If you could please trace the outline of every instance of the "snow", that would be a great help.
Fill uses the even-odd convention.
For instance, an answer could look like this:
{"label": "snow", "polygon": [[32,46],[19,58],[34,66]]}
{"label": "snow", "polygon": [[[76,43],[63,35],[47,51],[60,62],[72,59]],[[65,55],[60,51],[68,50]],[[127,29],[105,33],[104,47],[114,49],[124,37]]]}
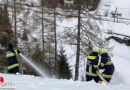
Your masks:
{"label": "snow", "polygon": [[128,35],[129,37],[130,33],[130,28],[129,30],[130,26],[130,25],[118,23],[110,22],[104,22],[103,26],[102,27],[106,33],[108,31],[106,30],[111,30],[111,31],[119,34]]}
{"label": "snow", "polygon": [[127,78],[130,76],[130,72],[128,70],[130,67],[130,54],[129,56],[130,51],[130,47],[127,46],[123,44],[120,44],[113,40],[111,40],[110,43],[111,46],[114,46],[113,51],[113,55],[112,60],[114,64],[116,69],[112,80],[110,85],[100,84],[98,84],[93,81],[89,82],[81,81],[77,81],[62,79],[46,78],[33,76],[31,75],[14,75],[4,74],[0,73],[0,76],[3,76],[5,80],[5,82],[11,82],[15,84],[15,90],[44,90],[42,89],[49,90],[82,90],[86,89],[91,90],[117,90],[130,90],[130,78]]}
{"label": "snow", "polygon": [[115,12],[116,7],[117,8],[117,12],[122,14],[122,17],[129,18],[130,20],[130,0],[101,0],[101,2],[98,10],[101,12],[106,12],[104,11],[111,13],[111,12]]}
{"label": "snow", "polygon": [[120,83],[126,84],[130,85],[130,78],[127,78],[130,76],[130,72],[128,70],[130,67],[129,63],[130,65],[130,54],[129,56],[130,51],[130,47],[127,46],[123,44],[120,44],[113,40],[110,41],[113,43],[114,47],[114,49],[112,53],[113,53],[113,55],[112,59],[116,69],[115,73],[118,77],[119,78],[114,77],[119,80]]}
{"label": "snow", "polygon": [[16,75],[6,74],[0,73],[0,76],[3,76],[5,80],[5,83],[8,82],[14,83],[15,85],[15,90],[44,90],[42,89],[47,90],[82,90],[86,89],[91,90],[124,90],[130,90],[130,80],[129,75],[130,77],[130,72],[128,70],[130,67],[130,54],[129,56],[130,51],[130,47],[127,46],[123,44],[120,44],[113,40],[111,40],[110,43],[111,43],[110,46],[114,46],[113,51],[112,50],[113,55],[112,60],[114,64],[116,69],[112,80],[110,85],[100,84],[98,84],[93,81],[89,82],[83,81],[77,81],[62,79],[47,78],[32,76],[34,75]]}
{"label": "snow", "polygon": [[[117,83],[116,84],[120,83],[121,85],[121,83],[126,85],[130,85],[130,77],[129,79],[130,74],[128,70],[130,67],[130,54],[129,56],[130,51],[130,47],[123,44],[119,44],[119,43],[113,40],[110,40],[110,46],[114,47],[113,48],[112,53],[113,55],[112,60],[115,66],[115,70],[116,70],[115,72],[112,80],[111,83],[113,84]],[[103,13],[103,12],[108,11],[110,13],[116,9],[116,7],[121,14],[122,12],[122,14],[121,18],[125,18],[129,19],[130,17],[130,0],[101,0],[101,3],[98,9],[100,11]],[[102,32],[107,32],[107,30],[111,30],[113,32],[121,34],[130,36],[130,32],[129,27],[130,29],[130,25],[124,22],[125,23],[121,23],[104,21],[102,26],[101,27],[104,31]],[[107,5],[109,6],[104,6]]]}
{"label": "snow", "polygon": [[[120,44],[113,40],[110,40],[110,46],[114,47],[113,48],[112,53],[112,60],[115,66],[115,72],[111,81],[110,85],[98,84],[93,81],[89,82],[81,81],[65,80],[61,79],[48,78],[38,77],[30,75],[16,75],[6,74],[0,73],[0,76],[3,76],[5,80],[5,82],[10,82],[14,83],[16,88],[15,90],[56,90],[97,90],[130,90],[130,72],[128,71],[130,67],[130,47],[123,44]],[[115,11],[116,8],[118,8],[118,10],[121,14],[122,12],[122,18],[130,18],[130,0],[101,0],[101,3],[99,7],[99,11],[104,13],[106,10],[110,12]],[[113,32],[122,34],[126,35],[130,35],[130,30],[129,32],[130,25],[125,24],[121,23],[110,22],[104,21],[103,25],[102,26],[103,30],[107,31],[108,30],[112,30]],[[65,27],[72,27],[77,24],[77,19],[73,18],[71,19],[66,19],[57,22],[58,26],[57,27],[58,33],[61,33],[62,35],[62,31],[60,31],[65,29]],[[74,70],[75,60],[75,56],[73,56],[76,52],[75,47],[64,44],[64,48],[66,51],[67,56],[69,60],[70,65],[72,66],[71,69]],[[36,0],[31,0],[34,2],[32,3],[37,3],[38,5],[38,1]],[[110,7],[106,7],[105,5],[110,5]],[[28,4],[29,3],[32,1],[30,0],[28,0]],[[18,17],[20,17],[24,14],[20,14],[22,15]],[[2,0],[0,0],[1,3]],[[34,36],[36,35],[35,33]],[[33,14],[32,12],[31,14]],[[0,88],[1,90],[1,86]]]}
{"label": "snow", "polygon": [[15,83],[15,90],[24,90],[22,89],[27,90],[44,90],[42,89],[47,90],[86,90],[84,89],[93,90],[117,90],[115,89],[122,90],[129,90],[130,88],[129,86],[120,84],[121,85],[105,85],[97,84],[93,82],[87,82],[75,81],[77,82],[70,80],[62,80],[45,78],[32,76],[26,75],[12,75],[2,74],[0,75],[4,76],[5,80],[6,83],[7,81],[10,82]]}
{"label": "snow", "polygon": [[113,40],[111,40],[110,43],[111,43],[110,46],[114,46],[113,51],[112,50],[113,55],[112,60],[114,64],[116,69],[112,80],[110,85],[100,84],[98,84],[93,81],[89,82],[83,81],[77,81],[62,79],[47,78],[32,76],[34,75],[16,75],[6,74],[0,73],[0,76],[3,76],[5,80],[5,84],[7,82],[11,82],[15,84],[15,90],[44,90],[42,89],[49,90],[82,90],[86,89],[91,90],[124,90],[130,90],[130,78],[127,78],[130,76],[130,72],[128,70],[130,67],[130,54],[129,56],[130,51],[130,47],[127,46],[123,44],[120,44]]}

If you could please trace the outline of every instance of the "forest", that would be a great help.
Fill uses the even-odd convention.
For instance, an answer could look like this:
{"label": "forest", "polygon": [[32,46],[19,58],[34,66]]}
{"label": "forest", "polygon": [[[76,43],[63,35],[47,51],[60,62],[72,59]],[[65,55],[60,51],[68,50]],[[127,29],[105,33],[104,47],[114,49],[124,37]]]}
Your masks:
{"label": "forest", "polygon": [[[68,58],[66,55],[66,51],[64,48],[64,44],[71,45],[69,46],[74,46],[76,50],[75,55],[75,59],[76,63],[75,68],[75,80],[78,80],[80,64],[80,63],[84,57],[85,59],[87,54],[88,55],[92,49],[93,45],[103,46],[108,42],[104,39],[102,39],[101,31],[99,25],[101,22],[94,19],[96,13],[92,14],[88,13],[91,11],[95,10],[100,2],[100,0],[74,0],[74,1],[71,5],[71,6],[66,3],[65,4],[63,0],[31,0],[33,1],[27,0],[4,0],[0,5],[0,72],[8,73],[7,72],[7,65],[6,58],[5,54],[9,43],[13,43],[14,47],[14,48],[19,49],[22,53],[28,57],[29,57],[40,65],[41,65],[45,66],[48,71],[53,75],[56,75],[60,77],[58,78],[66,78],[68,79],[72,77],[72,72],[70,68],[71,67],[68,62]],[[21,57],[18,57],[20,65],[20,72],[23,74],[32,74],[37,75],[37,74],[30,66],[23,62]],[[63,21],[64,20],[69,20],[71,19],[74,18],[76,23],[77,24],[71,27],[66,27],[59,30],[59,26],[58,23]],[[63,33],[58,33],[61,32]]]}

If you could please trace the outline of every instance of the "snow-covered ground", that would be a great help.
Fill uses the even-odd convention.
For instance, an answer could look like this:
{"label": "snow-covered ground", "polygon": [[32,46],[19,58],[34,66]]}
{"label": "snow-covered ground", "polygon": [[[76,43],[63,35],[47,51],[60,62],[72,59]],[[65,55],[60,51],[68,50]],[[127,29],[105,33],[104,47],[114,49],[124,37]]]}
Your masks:
{"label": "snow-covered ground", "polygon": [[[110,85],[97,84],[92,81],[92,82],[79,81],[67,80],[61,80],[50,78],[46,78],[38,77],[27,75],[12,75],[4,74],[0,73],[0,76],[3,76],[5,80],[5,82],[10,82],[14,83],[16,88],[15,90],[85,90],[83,89],[92,90],[117,90],[115,89],[122,90],[130,90],[130,74],[129,70],[130,66],[130,47],[123,44],[120,44],[113,40],[110,40],[110,46],[113,46],[112,54],[113,54],[112,60],[115,66],[115,72],[112,80]],[[122,9],[122,17],[125,18],[130,18],[130,0],[102,0],[100,8],[104,11],[103,9],[110,11],[108,12],[114,11],[117,7],[120,12]],[[126,35],[130,35],[130,30],[129,32],[130,25],[125,24],[121,23],[109,22],[105,21],[102,26],[103,30],[107,31],[108,29],[113,31],[114,32]],[[58,28],[57,26],[58,31],[63,30],[67,25],[67,27],[70,26],[75,25],[77,21],[77,19],[70,19],[68,20],[64,20],[61,22],[57,22],[58,26]],[[65,45],[65,48],[67,55],[68,58],[72,56],[75,52],[76,50],[69,46],[70,45]],[[75,62],[71,60],[75,60],[75,57],[72,57],[69,61],[72,66],[73,64],[74,66]],[[105,6],[109,6],[110,4],[110,8]],[[63,32],[58,32],[61,33]],[[33,0],[35,1],[37,0]]]}
{"label": "snow-covered ground", "polygon": [[130,47],[123,45],[125,44],[120,44],[113,40],[111,40],[111,45],[114,46],[114,49],[112,53],[113,53],[113,55],[112,59],[114,63],[116,70],[115,68],[115,73],[113,78],[112,83],[121,83],[125,84],[130,85],[130,77],[129,79],[130,74],[128,70],[130,67],[129,63],[130,65],[130,56],[129,55],[130,51]]}
{"label": "snow-covered ground", "polygon": [[[130,86],[124,84],[112,85],[107,85],[97,84],[93,82],[87,82],[75,81],[77,82],[70,80],[62,80],[54,79],[44,78],[31,76],[23,75],[14,75],[0,74],[2,77],[3,75],[5,79],[5,83],[8,82],[10,82],[14,84],[15,88],[15,90],[83,90],[87,89],[88,90],[117,90],[115,89],[120,90],[129,90],[130,88]],[[2,89],[1,87],[0,89]]]}

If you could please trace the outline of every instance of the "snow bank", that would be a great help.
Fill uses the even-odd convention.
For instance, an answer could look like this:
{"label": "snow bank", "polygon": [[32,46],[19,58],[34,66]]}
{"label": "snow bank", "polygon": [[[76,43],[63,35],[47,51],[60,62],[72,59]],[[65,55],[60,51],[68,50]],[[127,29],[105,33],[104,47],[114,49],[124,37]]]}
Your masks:
{"label": "snow bank", "polygon": [[114,46],[113,53],[112,51],[113,55],[112,60],[115,66],[115,73],[113,78],[112,83],[119,83],[126,84],[130,85],[130,77],[129,79],[130,74],[129,70],[130,66],[130,54],[129,56],[130,52],[130,47],[127,46],[123,44],[120,44],[113,40],[111,40],[111,45]]}
{"label": "snow bank", "polygon": [[39,77],[32,76],[26,75],[12,75],[2,74],[0,73],[1,76],[4,76],[5,80],[5,81],[9,81],[13,83],[15,83],[15,85],[16,89],[14,90],[24,90],[22,89],[27,90],[87,90],[85,89],[90,90],[117,90],[115,89],[120,90],[129,90],[130,88],[130,86],[123,85],[119,84],[121,85],[105,85],[97,84],[93,82],[85,82],[75,81],[77,82],[70,80],[65,80],[51,79]]}

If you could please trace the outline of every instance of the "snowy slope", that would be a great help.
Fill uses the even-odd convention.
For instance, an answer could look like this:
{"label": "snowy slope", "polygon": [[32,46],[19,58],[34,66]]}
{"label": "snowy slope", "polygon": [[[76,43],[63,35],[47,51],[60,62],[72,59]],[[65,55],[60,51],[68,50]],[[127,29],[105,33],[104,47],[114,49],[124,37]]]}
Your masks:
{"label": "snowy slope", "polygon": [[130,36],[130,28],[129,30],[130,26],[130,25],[118,23],[110,22],[104,22],[103,26],[101,27],[105,30],[103,31],[112,30],[112,32],[118,33],[121,34]]}
{"label": "snowy slope", "polygon": [[122,84],[118,85],[102,85],[91,82],[83,82],[77,81],[77,82],[70,80],[63,80],[53,79],[43,78],[31,76],[23,75],[24,76],[20,75],[12,75],[0,74],[0,75],[4,76],[5,80],[5,82],[11,82],[15,84],[15,88],[17,88],[14,90],[87,90],[85,89],[90,90],[114,90],[118,89],[116,90],[129,90],[130,88],[130,86],[124,85],[123,84],[121,85]]}
{"label": "snowy slope", "polygon": [[111,45],[114,46],[114,49],[112,53],[113,53],[113,55],[112,59],[115,66],[115,73],[113,78],[112,83],[114,82],[117,83],[121,83],[130,85],[130,77],[129,79],[130,74],[129,70],[130,66],[130,54],[129,56],[130,51],[130,47],[126,46],[122,44],[120,44],[113,40],[111,40]]}
{"label": "snowy slope", "polygon": [[[37,77],[33,76],[25,75],[15,75],[1,74],[0,72],[0,76],[2,76],[5,78],[5,82],[11,82],[15,84],[16,88],[16,90],[62,90],[85,90],[83,89],[92,90],[105,90],[103,89],[110,90],[117,90],[115,89],[122,90],[130,90],[130,80],[129,75],[130,77],[130,73],[128,70],[130,67],[130,47],[120,44],[113,40],[111,40],[110,43],[111,43],[110,46],[114,46],[112,53],[113,55],[112,60],[114,64],[116,69],[112,80],[111,83],[111,85],[105,86],[107,85],[103,85],[97,84],[93,82],[83,82],[79,81],[75,82],[71,80],[62,80],[46,78]],[[119,11],[123,10],[122,14],[124,18],[129,18],[130,16],[130,6],[129,4],[130,0],[102,0],[101,5],[99,8],[104,9],[106,9],[106,7],[104,7],[104,3],[105,5],[106,3],[110,5],[109,9],[107,9],[109,12],[114,11],[116,7],[121,8]],[[130,25],[116,23],[110,22],[104,22],[102,28],[106,28],[103,30],[107,30],[109,29],[117,33],[128,35],[130,35],[130,30],[129,32]],[[63,33],[59,31],[63,30],[67,25],[67,27],[71,27],[76,24],[77,20],[78,19],[71,19],[67,20],[63,20],[62,22],[57,21],[58,26],[57,28],[59,33]],[[71,65],[75,65],[75,57],[69,58],[70,57],[77,51],[68,45],[64,45],[66,50],[67,56]],[[36,1],[38,0],[33,0]],[[122,4],[123,3],[125,4]],[[74,67],[73,68],[74,70]]]}
{"label": "snowy slope", "polygon": [[112,54],[113,52],[113,55],[112,60],[115,66],[115,72],[114,76],[112,80],[112,83],[118,83],[129,84],[130,86],[130,77],[129,79],[130,74],[129,70],[130,66],[130,54],[129,56],[130,51],[130,47],[126,46],[122,44],[120,44],[113,40],[111,40],[111,46],[114,46],[113,50]]}

